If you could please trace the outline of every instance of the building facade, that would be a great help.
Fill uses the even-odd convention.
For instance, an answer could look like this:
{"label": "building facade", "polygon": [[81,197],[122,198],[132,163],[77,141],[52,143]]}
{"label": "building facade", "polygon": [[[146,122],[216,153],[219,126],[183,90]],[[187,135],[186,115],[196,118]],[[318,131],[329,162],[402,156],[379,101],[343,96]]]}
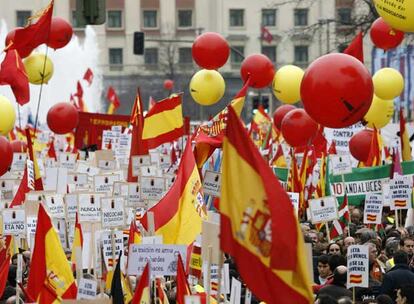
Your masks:
{"label": "building facade", "polygon": [[[196,119],[205,119],[219,111],[242,86],[239,71],[243,57],[255,53],[263,53],[273,61],[276,69],[286,64],[294,64],[305,68],[313,60],[326,53],[338,50],[346,35],[354,35],[352,24],[352,17],[355,12],[355,0],[205,0],[106,0],[106,24],[93,27],[96,32],[100,51],[100,65],[104,78],[105,87],[112,85],[118,92],[122,105],[118,112],[128,114],[131,108],[137,86],[141,86],[144,102],[150,95],[157,99],[165,98],[168,92],[163,89],[163,80],[174,79],[176,91],[184,91],[184,113]],[[199,69],[192,60],[191,51],[192,42],[200,34],[209,31],[218,32],[226,38],[232,48],[228,63],[219,70],[226,81],[226,95],[217,105],[203,108],[193,102],[188,91],[188,85],[192,75]],[[50,0],[2,0],[0,18],[4,18],[9,27],[23,26],[30,15],[48,4]],[[75,16],[76,0],[55,0],[55,15],[63,17],[72,23],[75,33],[82,41],[85,29],[78,27]],[[137,30],[145,33],[144,55],[134,55],[134,34]],[[269,87],[258,92],[251,90],[250,95],[260,94],[270,98],[270,111],[277,105]],[[262,39],[263,31],[271,34],[271,39]],[[247,106],[246,116],[250,112]],[[102,98],[104,103],[104,92]]]}

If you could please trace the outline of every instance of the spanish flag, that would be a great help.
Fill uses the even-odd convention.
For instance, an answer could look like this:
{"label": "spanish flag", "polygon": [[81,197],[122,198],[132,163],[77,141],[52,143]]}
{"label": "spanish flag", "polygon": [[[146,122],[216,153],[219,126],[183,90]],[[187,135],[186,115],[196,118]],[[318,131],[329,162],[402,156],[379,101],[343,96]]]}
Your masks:
{"label": "spanish flag", "polygon": [[23,177],[21,180],[20,184],[16,193],[9,207],[10,208],[21,205],[24,203],[26,194],[32,190],[28,187],[28,172],[27,167],[26,165],[24,172]]}
{"label": "spanish flag", "polygon": [[72,272],[56,231],[52,224],[51,220],[44,208],[42,204],[39,204],[38,218],[35,238],[35,242],[31,264],[27,287],[27,291],[31,298],[36,300],[39,303],[59,303],[63,299],[76,299],[77,293],[77,287]]}
{"label": "spanish flag", "polygon": [[150,290],[150,284],[149,267],[149,263],[147,263],[144,269],[138,284],[135,290],[135,292],[131,302],[131,304],[149,304],[151,303]]}
{"label": "spanish flag", "polygon": [[380,142],[379,138],[380,134],[376,128],[374,128],[374,130],[370,146],[370,150],[369,152],[367,161],[363,165],[367,167],[376,166],[380,166],[382,162],[381,157],[382,156]]}
{"label": "spanish flag", "polygon": [[271,164],[271,166],[278,167],[286,168],[287,166],[286,160],[284,156],[283,149],[280,143],[278,146],[276,153],[273,158]]}
{"label": "spanish flag", "polygon": [[38,191],[43,191],[43,187],[42,178],[40,174],[38,163],[37,164],[36,152],[33,147],[33,144],[30,129],[26,127],[25,133],[26,131],[27,144],[30,161],[31,159],[32,163],[33,161],[35,177],[34,175],[35,185],[35,190]]}
{"label": "spanish flag", "polygon": [[[197,197],[201,188],[201,182],[192,151],[191,144],[191,140],[188,141],[181,160],[176,178],[170,189],[166,194],[155,206],[148,210],[154,213],[155,235],[163,235],[164,244],[183,244],[188,245],[192,243],[201,231],[201,226],[202,220],[196,209],[195,205],[198,199]],[[142,219],[141,223],[148,229],[147,218],[147,214]]]}
{"label": "spanish flag", "polygon": [[131,222],[129,231],[128,236],[128,250],[131,244],[140,244],[142,240],[141,234],[136,224],[136,222],[134,218]]}
{"label": "spanish flag", "polygon": [[412,160],[411,153],[411,147],[408,132],[406,128],[406,123],[402,109],[401,108],[399,113],[400,123],[400,139],[401,145],[402,159],[403,161],[407,161]]}
{"label": "spanish flag", "polygon": [[182,94],[175,94],[170,97],[156,103],[150,110],[145,117],[142,139],[147,143],[149,149],[153,149],[164,143],[171,142],[184,135],[184,123],[182,113]]}
{"label": "spanish flag", "polygon": [[113,87],[111,85],[108,89],[107,96],[107,98],[109,102],[109,106],[107,112],[107,114],[111,115],[115,113],[116,109],[119,108],[120,104],[120,101]]}
{"label": "spanish flag", "polygon": [[191,290],[190,290],[185,271],[182,259],[180,254],[178,254],[177,267],[177,274],[176,279],[177,283],[176,292],[176,303],[179,304],[185,304],[185,296],[187,295],[191,295]]}
{"label": "spanish flag", "polygon": [[296,192],[301,193],[302,191],[300,178],[298,166],[295,155],[292,148],[291,152],[291,156],[290,167],[288,174],[287,189],[287,191],[292,192]]}
{"label": "spanish flag", "polygon": [[[74,235],[74,239],[72,244],[72,248],[71,259],[72,265],[76,265],[76,249],[79,248],[83,249],[83,234],[81,225],[79,222],[78,217],[78,213],[76,213],[75,227]],[[75,266],[74,269],[76,269]]]}
{"label": "spanish flag", "polygon": [[249,289],[260,299],[268,303],[313,303],[313,297],[309,273],[308,273],[302,234],[294,213],[293,207],[287,194],[270,168],[265,162],[249,137],[241,122],[234,111],[229,108],[229,116],[227,122],[227,128],[223,144],[222,183],[220,202],[221,223],[220,228],[220,244],[223,251],[234,257],[239,273]]}

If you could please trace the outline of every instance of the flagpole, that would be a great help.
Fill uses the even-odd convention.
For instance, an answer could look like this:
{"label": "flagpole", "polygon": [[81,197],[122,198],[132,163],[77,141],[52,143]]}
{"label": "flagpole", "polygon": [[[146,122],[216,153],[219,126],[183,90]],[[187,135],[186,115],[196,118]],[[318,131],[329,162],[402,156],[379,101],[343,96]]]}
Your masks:
{"label": "flagpole", "polygon": [[[342,184],[344,191],[344,200],[346,195],[346,190],[344,174],[341,174]],[[347,222],[348,237],[350,237],[351,236],[350,231],[351,216],[349,216],[349,220]],[[348,211],[349,213],[349,209],[348,207]]]}
{"label": "flagpole", "polygon": [[[47,58],[48,50],[49,49],[46,43],[46,48],[45,55],[44,59],[42,72],[41,77],[41,82],[39,94],[35,120],[34,130],[34,134],[36,134],[37,128],[38,118],[40,106],[41,99],[44,81],[44,78],[46,67]],[[48,34],[48,39],[46,40],[49,40],[49,36]],[[49,33],[50,35],[50,31],[49,29]]]}

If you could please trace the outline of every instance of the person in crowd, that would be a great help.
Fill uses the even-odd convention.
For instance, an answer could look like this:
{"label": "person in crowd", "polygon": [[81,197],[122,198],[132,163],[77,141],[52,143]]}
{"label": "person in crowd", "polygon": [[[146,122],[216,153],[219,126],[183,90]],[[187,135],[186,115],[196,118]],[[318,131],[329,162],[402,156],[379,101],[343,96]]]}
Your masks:
{"label": "person in crowd", "polygon": [[345,296],[352,298],[352,292],[346,288],[347,274],[347,269],[345,266],[341,265],[334,270],[332,283],[321,288],[318,294],[318,298],[321,295],[327,295],[331,296],[335,299],[337,299],[341,297],[347,297]]}
{"label": "person in crowd", "polygon": [[340,245],[336,242],[333,242],[328,245],[327,252],[330,255],[342,255],[342,249]]}
{"label": "person in crowd", "polygon": [[398,289],[397,293],[396,304],[414,304],[414,285],[405,285]]}
{"label": "person in crowd", "polygon": [[317,304],[338,304],[338,301],[334,298],[332,296],[326,295],[321,295],[316,299],[314,303]]}
{"label": "person in crowd", "polygon": [[319,255],[317,262],[317,266],[318,274],[315,279],[315,283],[319,285],[325,285],[328,279],[332,276],[332,272],[329,266],[329,256],[327,255],[321,255],[320,257]]}
{"label": "person in crowd", "polygon": [[390,296],[394,301],[397,297],[396,290],[407,284],[414,284],[414,273],[410,271],[408,264],[408,257],[406,252],[399,250],[394,254],[394,260],[395,266],[387,273],[384,276],[381,287],[381,294],[386,294]]}
{"label": "person in crowd", "polygon": [[414,266],[414,238],[409,236],[402,238],[400,241],[400,249],[407,253],[408,259],[408,264],[412,269]]}
{"label": "person in crowd", "polygon": [[357,225],[360,225],[362,223],[363,213],[359,208],[354,208],[351,212],[351,222]]}
{"label": "person in crowd", "polygon": [[349,246],[357,244],[356,243],[354,237],[350,236],[346,237],[345,237],[343,241],[343,254],[345,255],[347,254],[347,250]]}
{"label": "person in crowd", "polygon": [[383,294],[378,296],[377,296],[376,300],[378,304],[394,304],[394,303],[391,297],[387,295]]}
{"label": "person in crowd", "polygon": [[385,267],[386,266],[382,267],[380,261],[379,262],[377,258],[378,256],[378,252],[377,245],[373,242],[368,242],[367,244],[369,248],[369,261],[372,266],[371,267],[370,276],[374,279],[378,281],[382,281],[382,276],[384,272],[385,274]]}

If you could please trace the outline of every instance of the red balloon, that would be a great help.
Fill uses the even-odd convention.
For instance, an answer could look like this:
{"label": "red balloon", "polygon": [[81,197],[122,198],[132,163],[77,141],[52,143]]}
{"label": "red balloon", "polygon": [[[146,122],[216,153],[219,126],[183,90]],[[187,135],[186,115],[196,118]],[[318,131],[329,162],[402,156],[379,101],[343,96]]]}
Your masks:
{"label": "red balloon", "polygon": [[230,52],[230,48],[227,42],[220,34],[213,32],[206,32],[196,38],[192,46],[192,56],[195,62],[201,67],[205,69],[217,69],[223,66],[227,62]]}
{"label": "red balloon", "polygon": [[72,37],[73,33],[73,31],[72,27],[67,21],[60,17],[53,17],[51,23],[49,41],[47,44],[50,48],[57,49],[62,48],[67,45],[70,41]]}
{"label": "red balloon", "polygon": [[4,137],[0,135],[0,156],[1,154],[0,163],[0,176],[4,175],[9,169],[12,163],[13,159],[13,151],[11,145],[8,140]]}
{"label": "red balloon", "polygon": [[54,133],[59,134],[65,134],[71,132],[78,125],[79,119],[79,115],[77,109],[72,104],[65,102],[60,102],[51,107],[48,112],[47,117],[47,123],[49,127]]}
{"label": "red balloon", "polygon": [[[17,27],[9,32],[6,36],[5,41],[5,46],[8,46],[13,40],[17,29],[18,30],[23,29],[23,27]],[[21,58],[24,58],[30,55],[33,50],[33,49],[25,47],[17,49],[17,51],[18,53]]]}
{"label": "red balloon", "polygon": [[288,144],[293,147],[299,147],[307,145],[315,136],[318,130],[318,124],[302,109],[295,109],[286,114],[282,121],[281,130],[283,137]]}
{"label": "red balloon", "polygon": [[278,107],[275,111],[273,115],[273,122],[275,126],[279,131],[281,128],[282,121],[286,114],[291,111],[295,109],[296,109],[296,107],[292,105],[286,104]]}
{"label": "red balloon", "polygon": [[371,104],[373,95],[373,84],[371,76],[367,69],[358,59],[346,54],[335,53],[322,56],[314,61],[307,69],[301,84],[301,96],[306,112],[317,122],[323,126],[331,128],[343,128],[354,124],[362,119],[367,112]]}
{"label": "red balloon", "polygon": [[174,81],[170,79],[168,79],[164,81],[164,89],[168,90],[172,90],[174,85]]}
{"label": "red balloon", "polygon": [[19,140],[15,140],[10,143],[13,151],[15,153],[23,153],[27,152],[27,144],[24,142]]}
{"label": "red balloon", "polygon": [[404,32],[392,28],[382,19],[384,18],[380,17],[375,20],[371,26],[370,35],[372,41],[375,46],[381,49],[386,50],[392,49],[398,46],[403,41],[404,37]]}
{"label": "red balloon", "polygon": [[368,158],[371,145],[372,137],[374,133],[373,130],[365,129],[364,129],[353,135],[350,140],[349,145],[349,149],[352,156],[359,161],[363,162],[367,161]]}
{"label": "red balloon", "polygon": [[248,79],[250,74],[250,86],[254,88],[263,88],[271,84],[273,80],[275,72],[274,67],[270,59],[266,56],[262,54],[252,54],[244,59],[241,65],[241,76],[244,83]]}

